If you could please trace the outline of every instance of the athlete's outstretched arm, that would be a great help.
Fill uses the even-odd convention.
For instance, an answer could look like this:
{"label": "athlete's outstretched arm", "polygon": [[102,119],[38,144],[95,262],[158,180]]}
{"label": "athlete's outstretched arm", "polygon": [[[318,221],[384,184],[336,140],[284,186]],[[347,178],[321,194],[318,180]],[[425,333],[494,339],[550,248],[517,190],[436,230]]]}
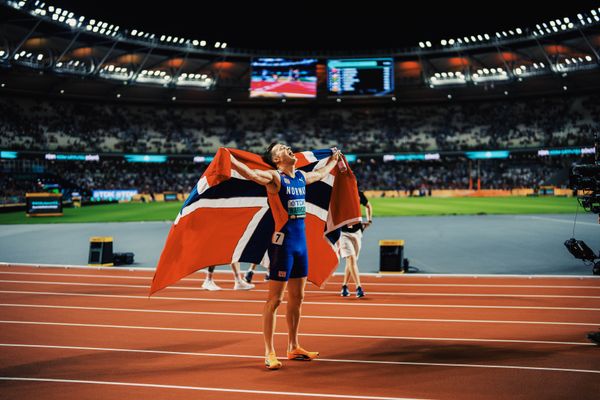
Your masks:
{"label": "athlete's outstretched arm", "polygon": [[230,153],[232,168],[238,172],[244,177],[257,183],[265,186],[274,183],[274,176],[273,172],[254,169],[252,169],[247,166],[239,161]]}
{"label": "athlete's outstretched arm", "polygon": [[332,155],[326,165],[316,170],[308,172],[303,172],[305,176],[306,182],[307,185],[321,180],[329,174],[339,160],[341,156],[341,152],[338,150]]}

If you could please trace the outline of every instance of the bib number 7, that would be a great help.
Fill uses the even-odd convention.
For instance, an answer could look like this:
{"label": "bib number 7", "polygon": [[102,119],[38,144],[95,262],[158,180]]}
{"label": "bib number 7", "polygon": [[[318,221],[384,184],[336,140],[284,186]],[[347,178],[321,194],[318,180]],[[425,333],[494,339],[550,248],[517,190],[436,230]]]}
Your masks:
{"label": "bib number 7", "polygon": [[273,235],[272,239],[272,243],[278,245],[282,245],[285,236],[284,233],[280,232],[275,232]]}

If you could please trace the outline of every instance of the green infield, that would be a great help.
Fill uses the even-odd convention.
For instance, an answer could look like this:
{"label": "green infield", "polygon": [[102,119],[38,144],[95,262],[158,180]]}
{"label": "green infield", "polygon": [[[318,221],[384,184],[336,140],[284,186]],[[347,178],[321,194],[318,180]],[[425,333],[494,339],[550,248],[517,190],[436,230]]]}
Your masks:
{"label": "green infield", "polygon": [[373,207],[375,216],[421,216],[444,215],[468,215],[491,214],[546,214],[575,213],[578,204],[576,198],[560,197],[461,197],[454,198],[415,197],[411,198],[375,198],[369,199]]}
{"label": "green infield", "polygon": [[[574,198],[556,197],[501,197],[479,198],[424,198],[371,198],[375,217],[402,216],[466,215],[489,214],[542,214],[575,213],[578,201]],[[72,223],[99,222],[169,221],[174,220],[182,204],[181,202],[159,203],[127,203],[91,206],[80,208],[65,208],[63,217],[27,217],[24,212],[16,212],[0,214],[0,224]]]}

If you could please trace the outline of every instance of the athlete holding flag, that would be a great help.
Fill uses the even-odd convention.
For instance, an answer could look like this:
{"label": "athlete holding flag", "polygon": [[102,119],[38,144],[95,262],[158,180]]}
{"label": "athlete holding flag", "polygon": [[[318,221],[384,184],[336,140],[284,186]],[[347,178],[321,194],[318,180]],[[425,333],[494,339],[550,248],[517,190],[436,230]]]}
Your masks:
{"label": "athlete holding flag", "polygon": [[305,198],[307,185],[321,180],[329,174],[340,158],[340,151],[335,150],[327,163],[322,168],[308,172],[295,169],[297,159],[289,146],[279,143],[271,143],[263,155],[263,160],[276,169],[266,170],[251,169],[231,155],[232,168],[238,172],[245,178],[266,187],[268,195],[277,195],[289,218],[279,233],[275,232],[268,250],[270,263],[269,276],[269,292],[263,315],[263,330],[265,345],[265,364],[268,369],[279,369],[283,365],[276,357],[273,340],[277,310],[283,299],[284,292],[287,286],[288,294],[286,317],[288,328],[288,337],[287,358],[297,360],[311,360],[318,357],[319,353],[307,351],[300,346],[298,337],[301,309],[308,272],[308,259],[304,218],[306,214]]}

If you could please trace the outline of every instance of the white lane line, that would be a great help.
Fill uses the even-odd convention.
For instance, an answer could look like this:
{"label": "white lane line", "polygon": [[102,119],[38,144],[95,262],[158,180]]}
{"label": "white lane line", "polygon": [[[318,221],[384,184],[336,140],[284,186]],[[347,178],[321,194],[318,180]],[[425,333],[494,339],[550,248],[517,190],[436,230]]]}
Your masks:
{"label": "white lane line", "polygon": [[121,386],[150,388],[171,389],[214,392],[256,394],[279,396],[321,397],[332,398],[359,399],[370,400],[419,400],[417,399],[402,398],[392,397],[362,396],[352,395],[310,393],[294,392],[271,391],[244,389],[217,388],[213,387],[184,386],[175,385],[140,383],[127,382],[107,381],[78,380],[68,379],[40,378],[18,377],[1,376],[0,380],[7,381],[15,381],[34,382],[82,384]]}
{"label": "white lane line", "polygon": [[[519,298],[555,298],[560,299],[564,298],[575,299],[590,299],[599,300],[600,296],[553,295],[519,294],[482,294],[460,293],[436,293],[404,292],[368,292],[372,295],[414,296],[453,297],[497,297],[510,298],[514,297]],[[28,284],[52,285],[106,287],[139,288],[149,290],[151,285],[108,284],[52,281],[7,280],[0,280],[0,283]],[[186,290],[207,292],[200,287],[181,287],[176,286],[168,288],[171,290]],[[338,291],[326,291],[322,290],[316,291],[310,291],[308,290],[304,293],[311,294],[338,294]],[[268,290],[253,289],[254,292],[268,292]],[[221,289],[227,291],[235,291],[232,289]]]}
{"label": "white lane line", "polygon": [[[541,274],[537,275],[509,274],[447,274],[441,273],[439,274],[402,274],[400,279],[418,279],[457,278],[469,278],[476,279],[483,278],[496,279],[500,280],[510,278],[525,280],[549,279],[564,280],[600,280],[600,276],[588,275],[572,275],[568,274],[558,275],[545,275]],[[0,262],[0,268],[3,267],[13,268],[18,267],[37,268],[75,269],[109,271],[114,272],[116,267],[97,267],[85,265],[64,265],[50,264],[28,263]],[[364,272],[359,275],[387,279],[398,278],[398,274],[389,274],[377,272]],[[137,267],[133,268],[117,268],[121,272],[155,272],[156,268]],[[224,270],[216,270],[215,274],[232,274]],[[332,276],[343,276],[344,272],[335,272]]]}
{"label": "white lane line", "polygon": [[[314,362],[354,363],[369,364],[401,365],[422,366],[466,367],[469,368],[488,368],[511,369],[518,369],[542,371],[561,372],[589,373],[600,374],[600,370],[573,369],[567,368],[539,367],[520,366],[510,365],[476,364],[450,363],[437,363],[415,362],[347,359],[338,359],[316,358]],[[0,343],[0,347],[42,348],[47,349],[81,350],[90,351],[115,352],[178,355],[206,357],[219,357],[232,358],[255,359],[264,359],[264,356],[214,353],[184,352],[120,348],[87,347],[75,346],[65,346],[29,344]]]}
{"label": "white lane line", "polygon": [[[573,221],[564,219],[551,218],[547,217],[531,216],[527,216],[529,217],[517,217],[517,219],[531,219],[547,221],[552,222],[566,223],[567,224],[573,225]],[[585,222],[583,221],[578,221],[577,224],[584,225],[592,226],[596,227],[600,227],[600,225],[596,223]]]}
{"label": "white lane line", "polygon": [[[448,304],[417,304],[405,303],[401,304],[397,303],[392,304],[386,303],[371,303],[359,301],[337,302],[319,302],[303,301],[303,305],[357,306],[370,307],[411,307],[434,308],[455,308],[478,309],[512,309],[535,310],[558,310],[581,311],[600,311],[600,308],[570,307],[519,306],[470,305]],[[64,296],[91,297],[129,299],[141,299],[149,301],[156,300],[167,300],[211,302],[218,303],[255,303],[264,304],[265,300],[224,299],[200,298],[158,296],[118,295],[78,293],[36,291],[16,291],[0,290],[0,293],[13,294],[47,295]]]}
{"label": "white lane line", "polygon": [[[508,343],[546,344],[553,345],[597,346],[593,343],[585,342],[573,342],[530,340],[506,339],[461,338],[427,337],[392,336],[380,335],[361,335],[339,334],[313,333],[302,333],[301,336],[361,339],[411,340],[422,341],[444,341],[467,342]],[[58,322],[28,321],[0,320],[0,324],[35,325],[50,326],[83,327],[117,329],[149,330],[164,331],[216,333],[222,334],[251,335],[263,335],[263,332],[255,331],[228,330],[193,328],[182,328],[150,326],[123,325],[101,324],[90,324]],[[282,335],[287,336],[288,332],[276,332],[275,335]]]}
{"label": "white lane line", "polygon": [[[436,284],[414,283],[390,283],[368,282],[363,285],[367,287],[374,286],[381,286],[420,287],[467,287],[490,288],[530,288],[553,289],[596,289],[600,290],[600,281],[597,286],[585,285],[514,285],[492,284]],[[0,271],[0,274],[17,275],[61,276],[62,277],[82,277],[110,279],[132,279],[143,280],[151,282],[152,277],[129,276],[123,275],[108,275],[86,274],[72,274],[50,273]],[[185,277],[182,283],[192,282],[203,282],[204,279]],[[215,279],[216,282],[220,282],[232,284],[235,282],[229,279]],[[332,286],[341,285],[341,282],[330,282],[327,284]],[[173,285],[169,287],[175,288],[179,286]],[[261,275],[259,272],[257,275]]]}
{"label": "white lane line", "polygon": [[[516,324],[551,325],[582,326],[588,326],[595,327],[600,325],[599,323],[561,322],[546,321],[492,320],[456,319],[405,318],[379,317],[356,317],[307,315],[303,314],[302,319],[346,320],[381,321],[394,322],[392,321],[407,322],[436,322],[451,323]],[[150,309],[135,309],[123,308],[101,307],[67,306],[28,304],[4,304],[0,303],[0,307],[10,307],[60,309],[95,311],[124,312],[147,313],[158,313],[173,314],[196,315],[228,316],[243,317],[256,317],[262,318],[262,314],[217,312],[195,311],[164,310]],[[285,318],[285,314],[278,314],[277,318]]]}
{"label": "white lane line", "polygon": [[[545,275],[541,274],[537,275],[509,274],[451,274],[442,273],[438,274],[401,274],[401,279],[433,279],[446,278],[457,279],[468,278],[476,280],[481,278],[498,280],[509,279],[532,280],[546,279],[561,280],[573,280],[600,281],[600,276],[588,275],[573,275],[569,274],[555,275]],[[0,268],[3,267],[13,268],[18,267],[33,268],[52,268],[69,270],[71,269],[109,271],[113,272],[117,269],[114,267],[96,267],[84,265],[67,265],[28,263],[0,262]],[[391,279],[400,277],[396,273],[362,272],[360,276],[374,277],[380,279]],[[133,268],[119,268],[118,271],[123,272],[155,272],[156,268],[137,267]],[[230,275],[231,273],[224,270],[216,270],[214,274],[223,274]],[[333,276],[343,276],[344,272],[334,272]],[[153,276],[146,276],[151,279]]]}

